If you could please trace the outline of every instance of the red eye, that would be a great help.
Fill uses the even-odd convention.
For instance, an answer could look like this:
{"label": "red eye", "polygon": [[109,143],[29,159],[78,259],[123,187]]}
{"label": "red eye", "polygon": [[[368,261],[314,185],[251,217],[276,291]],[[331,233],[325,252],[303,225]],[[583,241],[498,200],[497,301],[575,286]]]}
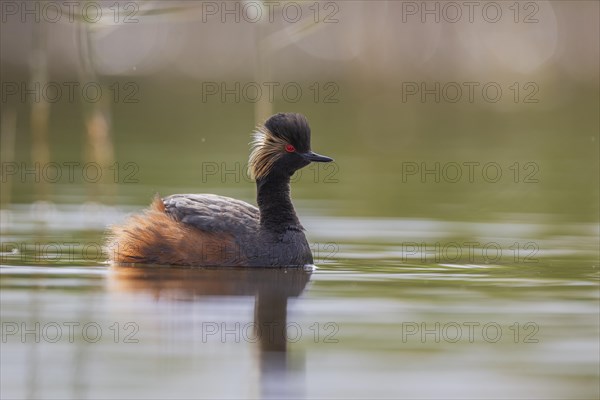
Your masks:
{"label": "red eye", "polygon": [[288,144],[285,146],[285,150],[290,153],[295,152],[296,150],[294,146],[290,144]]}

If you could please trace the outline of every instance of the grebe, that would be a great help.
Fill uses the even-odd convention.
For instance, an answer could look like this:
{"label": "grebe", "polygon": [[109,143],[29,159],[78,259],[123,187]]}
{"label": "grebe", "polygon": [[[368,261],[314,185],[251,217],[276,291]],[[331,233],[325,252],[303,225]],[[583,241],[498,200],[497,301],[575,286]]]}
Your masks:
{"label": "grebe", "polygon": [[313,162],[332,162],[331,158],[311,152],[310,139],[311,130],[304,115],[293,113],[278,113],[270,118],[254,132],[249,163],[250,176],[256,181],[258,208],[240,200],[211,194],[177,194],[162,199],[157,196],[150,207],[142,214],[132,216],[122,226],[111,226],[107,246],[110,260],[115,263],[135,263],[198,266],[302,266],[313,264],[312,253],[290,198],[290,179],[294,172]]}

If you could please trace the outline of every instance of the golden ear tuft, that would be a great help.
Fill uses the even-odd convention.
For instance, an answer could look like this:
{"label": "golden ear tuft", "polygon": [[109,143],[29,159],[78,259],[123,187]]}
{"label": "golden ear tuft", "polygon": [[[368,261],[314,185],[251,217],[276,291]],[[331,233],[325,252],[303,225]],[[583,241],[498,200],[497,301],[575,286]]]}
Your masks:
{"label": "golden ear tuft", "polygon": [[251,151],[249,159],[248,170],[250,177],[255,180],[262,178],[268,175],[276,161],[284,154],[283,150],[286,144],[285,140],[275,136],[264,126],[259,126],[253,133],[253,138],[251,142]]}

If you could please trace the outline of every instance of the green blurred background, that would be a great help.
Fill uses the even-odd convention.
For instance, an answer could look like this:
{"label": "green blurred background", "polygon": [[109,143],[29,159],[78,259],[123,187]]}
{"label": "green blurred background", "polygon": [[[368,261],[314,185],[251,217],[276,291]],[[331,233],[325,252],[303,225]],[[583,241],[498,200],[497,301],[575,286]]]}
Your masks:
{"label": "green blurred background", "polygon": [[[127,1],[95,23],[77,17],[73,22],[35,23],[32,18],[8,14],[2,26],[2,207],[41,200],[60,203],[98,202],[113,205],[145,205],[154,193],[213,192],[254,201],[254,187],[245,174],[252,128],[273,112],[294,111],[308,116],[313,132],[313,150],[335,158],[336,166],[305,169],[294,184],[294,197],[299,207],[345,216],[386,216],[463,220],[598,221],[599,187],[599,39],[597,2],[541,2],[499,3],[503,16],[492,24],[483,12],[485,1],[475,8],[472,23],[464,6],[460,20],[443,2],[428,5],[440,15],[423,13],[421,2],[339,2],[298,2],[303,18],[293,24],[279,13],[288,2],[274,8],[274,21],[247,22],[257,2],[145,2],[130,10]],[[78,166],[72,183],[68,181],[65,162],[98,163],[103,177],[97,182],[86,182]],[[65,82],[96,82],[103,90],[99,102],[86,101],[78,88],[69,100]],[[62,165],[62,176],[55,184],[43,178],[45,172],[21,176],[23,166],[30,168],[37,162],[42,166],[54,162]],[[38,98],[15,90],[15,84],[33,88],[36,82],[50,88]],[[482,172],[488,162],[500,167],[503,177],[491,183]],[[503,90],[497,102],[486,100],[481,87],[490,83]],[[297,102],[284,94],[284,84],[302,88]],[[421,176],[421,167],[432,168],[439,162],[439,183],[433,174]],[[432,90],[439,83],[438,94],[421,95],[421,84]],[[269,100],[264,82],[274,82],[274,98]],[[469,183],[467,163],[479,162]],[[462,167],[462,177],[453,183],[456,163]],[[55,102],[52,84],[64,89]],[[471,102],[466,82],[476,84]],[[114,24],[129,15],[138,22]],[[238,94],[222,94],[221,84],[234,91]],[[414,165],[420,169],[413,176],[405,173]],[[464,90],[454,103],[456,85]],[[261,97],[252,90],[258,85],[263,89]],[[239,11],[228,16],[221,7]]]}

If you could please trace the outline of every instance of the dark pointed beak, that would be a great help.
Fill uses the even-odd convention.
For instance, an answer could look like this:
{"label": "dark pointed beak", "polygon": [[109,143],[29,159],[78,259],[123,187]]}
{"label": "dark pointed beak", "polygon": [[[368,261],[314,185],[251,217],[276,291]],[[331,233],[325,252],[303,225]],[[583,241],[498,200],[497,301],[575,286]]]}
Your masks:
{"label": "dark pointed beak", "polygon": [[333,161],[333,159],[329,157],[317,154],[311,151],[308,152],[299,154],[308,161],[313,162],[329,162]]}

